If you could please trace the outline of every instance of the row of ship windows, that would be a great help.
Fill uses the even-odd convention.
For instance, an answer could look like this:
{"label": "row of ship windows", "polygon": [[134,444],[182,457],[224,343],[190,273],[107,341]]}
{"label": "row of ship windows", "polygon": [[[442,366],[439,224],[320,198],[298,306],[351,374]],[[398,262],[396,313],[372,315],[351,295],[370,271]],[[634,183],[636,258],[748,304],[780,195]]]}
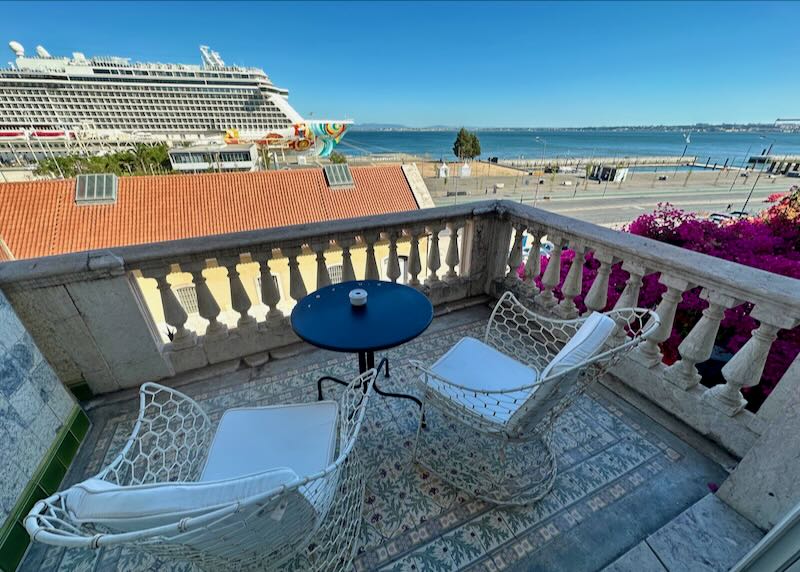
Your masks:
{"label": "row of ship windows", "polygon": [[11,105],[19,107],[49,108],[54,107],[97,105],[101,104],[112,105],[127,105],[131,104],[152,105],[164,105],[183,106],[187,105],[216,106],[239,106],[246,105],[273,110],[281,109],[272,103],[256,101],[248,99],[205,100],[197,98],[141,99],[120,98],[116,99],[98,98],[83,100],[66,100],[56,99],[41,101],[24,101],[0,97],[0,104]]}
{"label": "row of ship windows", "polygon": [[[123,86],[125,91],[147,92],[178,93],[203,93],[226,94],[247,93],[252,94],[261,92],[247,85],[240,88],[217,88],[210,86],[197,87],[183,86]],[[119,92],[121,87],[102,85],[93,86],[85,85],[68,85],[55,88],[51,85],[26,85],[22,86],[29,89],[22,89],[9,86],[8,91],[30,95],[36,95],[41,93],[73,92],[83,93],[98,92]]]}
{"label": "row of ship windows", "polygon": [[254,79],[259,76],[247,74],[215,73],[204,71],[191,72],[175,71],[117,69],[116,69],[94,68],[94,72],[98,74],[121,75],[132,75],[151,76],[174,77],[229,78],[248,79]]}
{"label": "row of ship windows", "polygon": [[214,102],[219,101],[254,101],[261,105],[276,106],[272,101],[258,97],[253,97],[249,94],[237,94],[230,96],[207,94],[185,94],[166,97],[160,94],[140,94],[120,96],[114,96],[109,94],[64,96],[60,94],[49,96],[33,96],[25,97],[13,94],[1,94],[0,101],[35,102],[43,103],[58,102],[83,102],[106,101],[192,101],[202,100]]}
{"label": "row of ship windows", "polygon": [[39,95],[52,96],[62,94],[66,94],[70,96],[75,94],[116,93],[123,91],[127,93],[144,94],[167,93],[171,94],[180,93],[190,94],[217,95],[221,96],[232,95],[261,96],[261,91],[253,89],[208,89],[187,87],[165,88],[140,88],[132,89],[126,88],[122,90],[118,88],[107,88],[104,86],[93,87],[89,86],[82,86],[78,87],[74,87],[54,89],[52,88],[30,89],[19,89],[9,88],[5,90],[9,93],[23,94],[29,96],[35,96]]}
{"label": "row of ship windows", "polygon": [[187,102],[183,104],[154,102],[145,104],[128,102],[109,102],[104,104],[96,103],[84,105],[73,104],[67,105],[50,105],[34,106],[0,102],[0,108],[20,113],[61,113],[73,111],[99,110],[112,112],[133,111],[140,113],[162,111],[171,113],[180,112],[233,113],[237,112],[242,113],[282,117],[287,115],[277,108],[260,106],[244,103],[223,105],[219,104],[204,104],[198,105],[198,102]]}
{"label": "row of ship windows", "polygon": [[27,124],[41,122],[59,124],[65,123],[98,122],[115,123],[120,121],[133,122],[161,122],[165,123],[178,122],[191,122],[225,124],[229,122],[252,125],[274,125],[290,127],[292,123],[286,120],[271,118],[255,118],[239,116],[223,116],[208,118],[197,118],[189,116],[148,116],[134,115],[121,117],[93,116],[84,114],[78,115],[66,115],[55,118],[51,116],[34,115],[18,117],[0,115],[0,122],[9,123]]}
{"label": "row of ship windows", "polygon": [[218,103],[230,101],[235,102],[247,101],[270,107],[277,107],[273,101],[257,97],[251,97],[247,95],[221,96],[215,96],[196,94],[185,94],[166,96],[159,94],[127,94],[123,95],[113,94],[100,94],[93,96],[71,96],[57,95],[41,97],[37,96],[24,97],[0,92],[0,101],[25,103],[34,102],[44,104],[55,102],[75,103],[85,102],[152,101],[164,102],[183,101]]}
{"label": "row of ship windows", "polygon": [[[126,111],[145,112],[162,111],[172,113],[194,111],[226,113],[238,112],[242,113],[255,114],[262,116],[282,117],[286,115],[276,108],[266,109],[250,105],[206,105],[202,106],[192,105],[160,104],[155,107],[153,105],[112,103],[107,105],[92,105],[89,109],[118,112]],[[67,105],[33,108],[29,106],[0,103],[0,108],[25,113],[61,113],[75,111],[85,111],[88,106]]]}
{"label": "row of ship windows", "polygon": [[193,101],[184,103],[166,102],[136,103],[132,102],[94,102],[90,104],[60,104],[32,106],[27,104],[0,102],[0,108],[20,111],[41,112],[72,110],[101,109],[114,111],[127,110],[135,110],[144,111],[156,109],[161,109],[173,111],[185,110],[204,111],[218,110],[227,112],[236,110],[250,112],[267,113],[275,115],[286,115],[277,108],[269,106],[261,106],[245,103],[218,104]]}
{"label": "row of ship windows", "polygon": [[179,124],[189,123],[197,125],[208,125],[212,128],[229,125],[235,126],[239,125],[257,127],[263,126],[280,127],[290,127],[291,123],[287,121],[275,120],[254,120],[247,118],[228,117],[215,119],[211,119],[164,117],[147,117],[135,116],[121,120],[117,118],[91,117],[65,116],[54,120],[48,117],[30,117],[22,118],[4,117],[0,114],[0,124],[25,125],[40,123],[51,123],[55,125],[67,123],[74,123],[78,124],[87,122],[100,126],[104,125],[137,124]]}
{"label": "row of ship windows", "polygon": [[233,112],[231,111],[266,113],[274,115],[286,115],[276,107],[262,106],[239,102],[227,105],[193,101],[181,104],[173,102],[134,103],[130,102],[95,102],[84,104],[78,104],[28,105],[16,103],[8,103],[0,102],[0,108],[25,112],[58,112],[66,110],[89,110],[102,109],[116,112],[126,110],[150,111],[155,110],[184,111],[210,111],[217,110],[223,112]]}
{"label": "row of ship windows", "polygon": [[173,163],[186,164],[209,163],[218,161],[223,162],[245,162],[254,160],[249,153],[245,152],[221,152],[217,153],[173,153],[171,156]]}
{"label": "row of ship windows", "polygon": [[202,86],[213,85],[217,83],[222,83],[226,85],[236,82],[244,86],[253,86],[253,82],[242,78],[234,78],[230,81],[219,81],[214,78],[163,80],[156,80],[144,77],[127,77],[123,78],[103,77],[90,77],[72,75],[68,77],[61,75],[39,75],[34,77],[17,74],[13,72],[6,72],[3,77],[8,80],[15,80],[14,85],[27,87],[41,85],[47,85],[46,81],[63,82],[73,82],[81,85],[88,84],[121,84],[127,86],[139,84],[152,84],[156,82],[171,84],[169,83]]}

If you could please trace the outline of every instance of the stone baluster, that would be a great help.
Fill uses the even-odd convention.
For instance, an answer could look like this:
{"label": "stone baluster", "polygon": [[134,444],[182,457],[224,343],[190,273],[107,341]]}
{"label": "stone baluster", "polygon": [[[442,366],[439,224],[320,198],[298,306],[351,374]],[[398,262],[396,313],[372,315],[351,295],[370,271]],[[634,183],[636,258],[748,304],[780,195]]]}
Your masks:
{"label": "stone baluster", "polygon": [[575,254],[564,282],[562,289],[563,298],[558,308],[558,314],[566,319],[571,319],[578,316],[578,309],[574,302],[574,298],[581,293],[582,285],[583,268],[585,263],[586,246],[576,243],[573,247]]}
{"label": "stone baluster", "polygon": [[274,325],[282,321],[284,316],[281,310],[277,307],[280,301],[280,293],[270,269],[269,262],[272,258],[272,249],[254,252],[251,257],[259,263],[261,282],[261,301],[270,308],[266,316],[266,325]]}
{"label": "stone baluster", "polygon": [[366,245],[365,280],[379,280],[380,276],[375,254],[374,246],[379,237],[379,233],[365,233],[361,236]]}
{"label": "stone baluster", "polygon": [[654,367],[662,363],[662,353],[658,345],[667,340],[671,334],[677,307],[682,298],[682,293],[690,287],[688,281],[673,276],[662,274],[659,280],[661,284],[667,286],[667,290],[662,294],[662,298],[656,310],[660,320],[660,324],[636,350],[632,356],[647,367]]}
{"label": "stone baluster", "polygon": [[630,261],[623,261],[621,268],[629,273],[629,277],[623,290],[615,306],[616,309],[629,308],[633,308],[638,307],[638,303],[644,276],[648,270],[643,265]]}
{"label": "stone baluster", "polygon": [[541,265],[540,238],[539,233],[529,230],[531,238],[531,248],[528,256],[525,262],[523,278],[525,287],[530,295],[536,295],[539,291],[535,281],[538,278],[541,271]]}
{"label": "stone baluster", "polygon": [[601,263],[594,281],[587,294],[584,301],[587,308],[587,314],[594,312],[600,312],[604,311],[608,300],[608,291],[610,275],[614,258],[612,254],[602,248],[594,251],[594,257]]}
{"label": "stone baluster", "polygon": [[551,236],[550,239],[553,245],[553,249],[550,255],[547,266],[542,277],[542,282],[543,288],[535,300],[539,304],[546,308],[551,308],[557,304],[557,300],[553,292],[554,288],[558,286],[560,279],[562,244],[563,238],[556,236]]}
{"label": "stone baluster", "polygon": [[231,296],[231,306],[240,316],[237,322],[238,328],[256,327],[256,319],[249,315],[249,310],[252,306],[252,302],[245,289],[238,269],[238,265],[241,261],[239,256],[233,256],[229,257],[222,257],[217,259],[218,263],[227,269]]}
{"label": "stone baluster", "polygon": [[397,249],[397,242],[399,233],[395,231],[385,233],[389,241],[389,251],[387,263],[387,277],[391,282],[396,283],[401,275],[401,271]]}
{"label": "stone baluster", "polygon": [[143,276],[156,280],[163,308],[165,322],[175,329],[171,342],[174,349],[182,349],[190,347],[196,344],[196,334],[185,327],[188,315],[175,294],[167,278],[170,273],[169,264],[164,268],[153,269],[142,271]]}
{"label": "stone baluster", "polygon": [[732,308],[738,302],[733,298],[710,289],[703,289],[700,296],[709,302],[708,307],[702,312],[702,316],[678,347],[681,359],[669,367],[665,373],[665,378],[673,384],[683,389],[689,389],[697,385],[701,381],[701,376],[696,368],[696,364],[707,360],[711,357],[718,330],[726,308]]}
{"label": "stone baluster", "polygon": [[182,265],[187,270],[191,273],[196,293],[199,315],[209,322],[205,334],[207,338],[219,338],[227,336],[227,325],[217,320],[220,313],[220,308],[215,298],[208,287],[203,271],[206,267],[205,261],[199,262],[200,261]]}
{"label": "stone baluster", "polygon": [[441,265],[439,247],[439,233],[441,229],[441,225],[432,225],[426,228],[430,234],[430,238],[428,252],[427,267],[429,271],[425,284],[429,286],[432,286],[440,282],[437,272]]}
{"label": "stone baluster", "polygon": [[281,253],[288,258],[290,283],[289,294],[297,302],[307,295],[307,291],[299,266],[297,258],[302,252],[302,247],[294,247],[292,248],[282,248]]}
{"label": "stone baluster", "polygon": [[454,282],[458,280],[458,275],[455,269],[460,261],[458,239],[459,229],[461,225],[457,222],[448,222],[447,226],[449,233],[449,238],[448,247],[445,258],[448,269],[445,275],[444,281],[448,283]]}
{"label": "stone baluster", "polygon": [[325,254],[326,249],[329,247],[331,241],[326,240],[322,241],[315,241],[311,243],[311,249],[316,253],[316,289],[322,288],[331,284],[331,281],[326,263]]}
{"label": "stone baluster", "polygon": [[521,224],[514,225],[515,231],[514,239],[507,259],[508,271],[506,275],[506,280],[513,282],[519,281],[520,279],[518,273],[519,266],[522,264],[523,250],[523,244],[524,234],[526,230],[525,226]]}
{"label": "stone baluster", "polygon": [[410,246],[408,264],[408,270],[409,276],[408,285],[413,286],[420,286],[419,274],[422,272],[421,258],[419,248],[419,241],[420,237],[423,233],[423,230],[417,228],[413,228],[408,231],[410,238]]}
{"label": "stone baluster", "polygon": [[338,238],[336,241],[342,252],[342,281],[344,282],[357,280],[356,278],[351,255],[350,248],[354,245],[355,241],[352,237]]}
{"label": "stone baluster", "polygon": [[[647,271],[643,265],[630,261],[624,261],[621,268],[629,273],[629,277],[623,290],[614,307],[615,309],[634,308],[638,307],[638,302],[643,279]],[[617,324],[617,328],[613,335],[613,339],[618,341],[626,337],[627,333],[625,329],[627,322],[621,316],[614,319]]]}
{"label": "stone baluster", "polygon": [[702,398],[712,406],[730,416],[734,416],[746,406],[746,401],[741,392],[742,388],[755,386],[760,382],[771,346],[781,329],[790,329],[797,326],[798,320],[787,315],[784,310],[768,308],[756,304],[749,314],[760,322],[760,326],[753,331],[751,337],[745,344],[722,369],[722,374],[727,383],[708,388]]}

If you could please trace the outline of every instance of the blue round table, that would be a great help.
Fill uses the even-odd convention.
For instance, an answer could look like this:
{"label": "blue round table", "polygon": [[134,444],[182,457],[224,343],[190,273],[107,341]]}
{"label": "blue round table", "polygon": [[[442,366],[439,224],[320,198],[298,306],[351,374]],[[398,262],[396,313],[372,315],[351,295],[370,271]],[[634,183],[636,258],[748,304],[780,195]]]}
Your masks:
{"label": "blue round table", "polygon": [[[400,284],[375,280],[358,280],[327,286],[309,294],[298,302],[291,314],[292,328],[301,339],[317,347],[340,352],[358,353],[360,374],[374,367],[374,352],[398,346],[419,336],[431,323],[433,316],[433,306],[425,295],[413,288]],[[364,306],[351,306],[349,292],[358,288],[368,291],[367,302]],[[321,382],[327,379],[344,385],[349,382],[326,376],[318,380],[318,398],[322,399]],[[412,399],[421,405],[414,396],[382,392],[375,383],[375,391],[382,395]],[[383,358],[378,366],[378,370],[385,369],[385,376],[389,376],[388,358]]]}

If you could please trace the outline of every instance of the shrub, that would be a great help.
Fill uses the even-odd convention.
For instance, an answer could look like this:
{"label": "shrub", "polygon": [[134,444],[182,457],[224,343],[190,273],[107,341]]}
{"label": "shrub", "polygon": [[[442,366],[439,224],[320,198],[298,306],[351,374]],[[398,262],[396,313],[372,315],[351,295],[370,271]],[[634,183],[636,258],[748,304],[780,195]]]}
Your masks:
{"label": "shrub", "polygon": [[329,155],[329,160],[334,164],[343,164],[347,163],[347,157],[343,154],[339,152],[334,151]]}
{"label": "shrub", "polygon": [[[718,224],[666,204],[659,204],[653,213],[641,215],[627,227],[628,232],[778,274],[800,279],[800,187],[793,187],[789,193],[770,195],[769,200],[772,205],[757,216]],[[781,330],[772,346],[761,381],[758,385],[743,390],[750,410],[756,410],[772,391],[800,351],[800,327],[787,331]],[[671,335],[661,346],[665,363],[669,365],[681,358],[677,347],[700,318],[708,303],[700,297],[701,287],[685,292],[678,307]],[[745,303],[725,311],[715,344],[733,354],[737,352],[749,339],[758,322],[749,315],[753,304]],[[639,302],[642,307],[654,308],[666,288],[658,282],[659,273],[644,276]],[[584,266],[582,290],[574,301],[582,313],[586,308],[583,300],[595,278],[600,264],[589,252]],[[610,277],[607,309],[613,308],[624,288],[628,276],[619,263],[613,266]],[[574,257],[574,251],[565,250],[562,254],[560,283],[554,292],[558,299],[562,299],[561,287]],[[542,272],[546,267],[549,259],[542,256]],[[541,288],[541,280],[537,278],[537,285]]]}

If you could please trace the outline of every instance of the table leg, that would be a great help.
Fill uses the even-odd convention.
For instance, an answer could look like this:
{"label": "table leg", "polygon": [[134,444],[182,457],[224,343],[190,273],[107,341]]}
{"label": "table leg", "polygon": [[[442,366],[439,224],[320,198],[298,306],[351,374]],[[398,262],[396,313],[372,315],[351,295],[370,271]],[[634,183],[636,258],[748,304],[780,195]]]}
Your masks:
{"label": "table leg", "polygon": [[[387,392],[382,390],[377,386],[377,376],[373,386],[377,394],[388,397],[393,397],[407,399],[414,401],[422,409],[422,402],[416,397],[412,395],[406,394]],[[385,371],[384,377],[389,377],[389,363],[388,358],[382,358],[378,365],[377,370],[379,374],[382,368]]]}
{"label": "table leg", "polygon": [[[367,364],[367,352],[358,352],[359,370],[359,374],[365,373],[369,368]],[[373,359],[374,361],[374,356]]]}
{"label": "table leg", "polygon": [[[368,370],[375,367],[374,360],[374,352],[358,352],[359,368],[360,375]],[[387,397],[393,397],[412,400],[422,409],[422,402],[413,395],[388,392],[382,390],[377,386],[377,377],[373,385],[377,394]],[[317,380],[318,392],[318,400],[323,400],[322,389],[322,381],[332,381],[341,385],[348,385],[348,382],[329,376],[323,376]],[[384,377],[389,377],[389,363],[388,358],[383,357],[380,361],[377,367],[378,374],[383,368],[384,372]]]}

